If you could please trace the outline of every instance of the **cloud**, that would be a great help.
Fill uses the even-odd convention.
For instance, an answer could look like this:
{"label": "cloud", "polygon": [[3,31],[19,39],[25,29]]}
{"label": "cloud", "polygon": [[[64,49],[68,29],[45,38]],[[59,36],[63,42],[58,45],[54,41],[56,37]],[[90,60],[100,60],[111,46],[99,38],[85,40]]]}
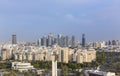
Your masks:
{"label": "cloud", "polygon": [[71,14],[66,14],[65,17],[66,21],[72,22],[71,21],[73,22],[77,22],[78,21],[77,17],[76,17]]}

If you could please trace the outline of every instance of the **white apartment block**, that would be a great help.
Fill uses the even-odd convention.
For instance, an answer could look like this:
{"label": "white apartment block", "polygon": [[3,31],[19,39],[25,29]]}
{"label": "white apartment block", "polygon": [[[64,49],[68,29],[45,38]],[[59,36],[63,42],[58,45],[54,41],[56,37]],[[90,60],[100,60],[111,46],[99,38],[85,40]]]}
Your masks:
{"label": "white apartment block", "polygon": [[16,62],[12,62],[12,68],[13,70],[17,70],[21,72],[22,72],[34,69],[32,65],[30,64],[32,63],[28,63]]}
{"label": "white apartment block", "polygon": [[85,70],[84,72],[84,76],[115,76],[115,73],[109,72],[105,72],[97,70]]}

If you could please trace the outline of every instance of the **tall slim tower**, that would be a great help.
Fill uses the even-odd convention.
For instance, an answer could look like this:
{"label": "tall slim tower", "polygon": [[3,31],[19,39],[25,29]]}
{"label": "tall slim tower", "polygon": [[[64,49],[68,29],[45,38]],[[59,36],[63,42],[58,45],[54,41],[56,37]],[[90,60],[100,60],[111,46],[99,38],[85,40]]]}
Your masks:
{"label": "tall slim tower", "polygon": [[53,54],[52,58],[53,56],[52,61],[52,76],[57,76],[57,64],[58,54],[54,53]]}
{"label": "tall slim tower", "polygon": [[58,45],[61,46],[61,42],[62,44],[61,39],[62,35],[60,34],[58,34],[58,38],[57,39],[58,41]]}
{"label": "tall slim tower", "polygon": [[73,48],[76,47],[76,43],[75,36],[72,36],[71,42],[73,43],[71,44]]}
{"label": "tall slim tower", "polygon": [[41,46],[41,39],[38,39],[37,42],[37,46]]}
{"label": "tall slim tower", "polygon": [[86,44],[85,39],[85,34],[82,34],[82,47],[85,47],[85,42]]}
{"label": "tall slim tower", "polygon": [[53,38],[54,38],[52,33],[51,32],[48,36],[48,46],[52,46],[53,44]]}
{"label": "tall slim tower", "polygon": [[45,36],[44,35],[41,41],[42,46],[47,46],[47,37]]}
{"label": "tall slim tower", "polygon": [[17,39],[16,35],[12,35],[12,44],[17,44]]}

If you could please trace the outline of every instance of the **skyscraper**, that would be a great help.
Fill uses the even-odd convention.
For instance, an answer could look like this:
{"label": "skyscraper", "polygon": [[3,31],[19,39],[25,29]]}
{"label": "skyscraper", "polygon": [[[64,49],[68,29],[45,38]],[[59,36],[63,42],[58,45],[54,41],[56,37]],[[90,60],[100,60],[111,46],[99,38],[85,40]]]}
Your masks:
{"label": "skyscraper", "polygon": [[57,37],[58,43],[59,47],[61,44],[61,36],[63,35],[59,34],[58,35],[58,39]]}
{"label": "skyscraper", "polygon": [[37,46],[41,46],[41,39],[38,39],[37,42]]}
{"label": "skyscraper", "polygon": [[85,47],[85,42],[86,44],[85,39],[85,34],[82,34],[82,47]]}
{"label": "skyscraper", "polygon": [[70,37],[68,36],[66,36],[66,46],[69,47],[70,45]]}
{"label": "skyscraper", "polygon": [[112,40],[112,45],[116,45],[116,40]]}
{"label": "skyscraper", "polygon": [[64,43],[65,39],[64,36],[61,36],[60,43],[60,47],[64,47]]}
{"label": "skyscraper", "polygon": [[43,46],[47,46],[47,38],[48,37],[44,36],[43,37],[41,40],[42,47]]}
{"label": "skyscraper", "polygon": [[54,37],[53,44],[57,44],[58,46],[58,40],[59,39],[55,38]]}
{"label": "skyscraper", "polygon": [[12,35],[12,44],[17,44],[17,39],[16,35]]}
{"label": "skyscraper", "polygon": [[53,40],[54,38],[52,33],[51,32],[48,36],[48,46],[52,46],[53,44]]}
{"label": "skyscraper", "polygon": [[71,45],[73,48],[76,47],[76,41],[75,36],[72,36],[71,42],[73,43]]}
{"label": "skyscraper", "polygon": [[111,45],[112,44],[110,40],[108,41],[108,45]]}

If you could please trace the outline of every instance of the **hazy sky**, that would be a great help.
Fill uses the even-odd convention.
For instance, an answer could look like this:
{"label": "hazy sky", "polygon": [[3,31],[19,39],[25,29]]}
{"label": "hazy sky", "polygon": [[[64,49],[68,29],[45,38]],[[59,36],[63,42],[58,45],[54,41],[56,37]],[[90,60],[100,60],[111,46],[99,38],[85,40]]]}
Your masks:
{"label": "hazy sky", "polygon": [[7,41],[11,39],[11,35],[14,34],[16,34],[18,38],[18,40],[22,41],[29,40],[27,41],[35,40],[44,35],[48,35],[50,33],[54,33],[55,35],[59,33],[63,34],[64,35],[74,35],[79,39],[81,38],[81,34],[84,33],[85,33],[88,40],[103,40],[120,39],[120,0],[0,0],[0,41]]}

